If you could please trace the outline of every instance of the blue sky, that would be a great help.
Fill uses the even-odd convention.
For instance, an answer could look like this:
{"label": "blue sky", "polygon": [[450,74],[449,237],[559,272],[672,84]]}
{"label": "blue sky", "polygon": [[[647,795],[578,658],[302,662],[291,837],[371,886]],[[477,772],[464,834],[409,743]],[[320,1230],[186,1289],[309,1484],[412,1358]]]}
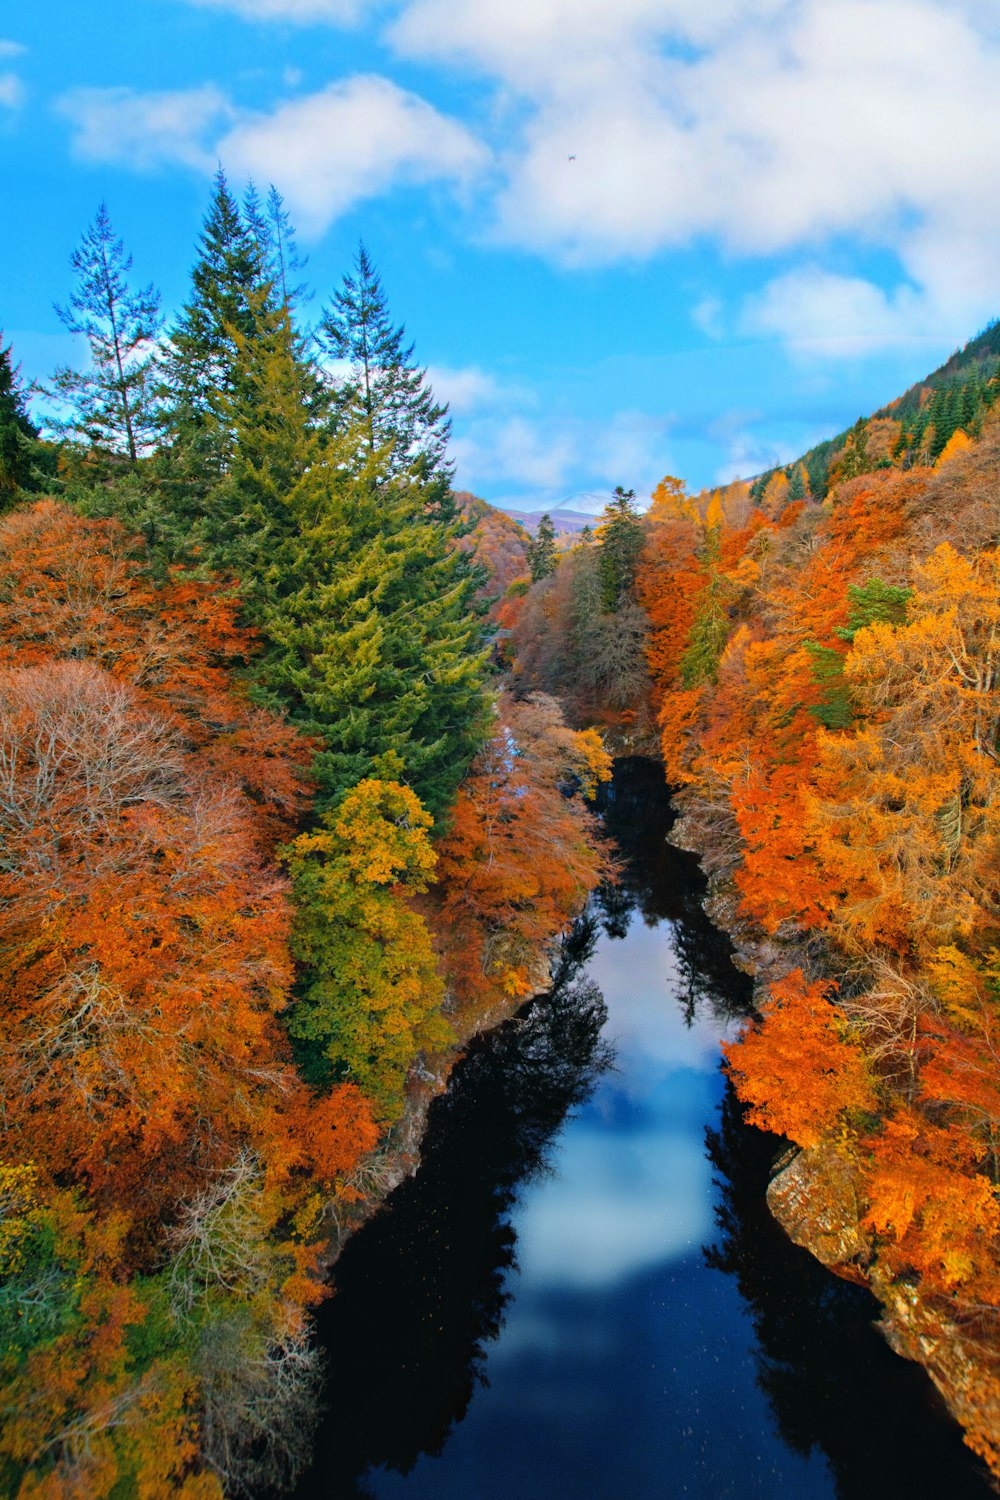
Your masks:
{"label": "blue sky", "polygon": [[0,324],[31,379],[75,355],[51,307],[70,290],[69,255],[102,198],[135,258],[136,278],[159,284],[168,310],[182,302],[213,172],[220,159],[237,187],[248,177],[280,187],[299,227],[319,311],[363,236],[439,394],[452,403],[458,483],[498,503],[595,509],[618,482],[645,494],[668,471],[696,488],[788,459],[901,391],[1000,312],[1000,87],[1000,0],[134,0],[130,6],[44,0],[0,11],[0,136],[5,226],[0,238]]}

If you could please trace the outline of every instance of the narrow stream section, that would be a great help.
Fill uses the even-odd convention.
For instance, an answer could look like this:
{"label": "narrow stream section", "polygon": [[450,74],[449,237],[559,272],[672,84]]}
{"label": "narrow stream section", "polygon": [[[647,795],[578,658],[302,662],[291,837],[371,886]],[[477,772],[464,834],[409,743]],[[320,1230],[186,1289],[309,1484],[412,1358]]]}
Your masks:
{"label": "narrow stream section", "polygon": [[749,1003],[749,982],[732,967],[727,940],[705,918],[697,862],[665,843],[670,809],[659,768],[644,761],[619,765],[604,814],[625,865],[621,884],[600,894],[567,943],[554,991],[469,1049],[432,1112],[421,1170],[349,1244],[337,1267],[338,1294],[320,1312],[320,1332],[328,1354],[327,1410],[298,1500],[371,1495],[379,1500],[776,1500],[870,1500],[874,1496],[927,1500],[985,1500],[992,1492],[922,1372],[894,1356],[873,1328],[877,1305],[864,1291],[837,1280],[788,1242],[768,1215],[763,1194],[779,1143],[744,1125],[719,1068],[719,1041],[734,1032]]}

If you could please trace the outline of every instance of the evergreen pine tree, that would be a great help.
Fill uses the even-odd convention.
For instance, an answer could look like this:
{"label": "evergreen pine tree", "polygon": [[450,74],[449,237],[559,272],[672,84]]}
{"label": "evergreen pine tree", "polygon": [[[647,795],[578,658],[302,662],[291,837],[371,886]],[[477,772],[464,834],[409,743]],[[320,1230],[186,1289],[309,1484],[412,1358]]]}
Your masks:
{"label": "evergreen pine tree", "polygon": [[161,364],[161,379],[166,404],[165,425],[169,446],[169,476],[189,493],[193,513],[209,487],[227,471],[235,444],[232,415],[239,372],[238,337],[251,338],[258,327],[263,307],[271,299],[264,254],[231,192],[220,167],[200,239],[200,254],[191,276],[191,295],[171,333]]}
{"label": "evergreen pine tree", "polygon": [[19,377],[19,369],[13,363],[10,345],[4,347],[0,336],[0,505],[10,500],[29,481],[31,448],[38,437],[38,429],[30,419]]}
{"label": "evergreen pine tree", "polygon": [[541,516],[535,537],[529,542],[527,554],[532,582],[536,582],[555,572],[557,555],[554,528],[550,515],[546,513]]}
{"label": "evergreen pine tree", "polygon": [[293,310],[310,296],[306,283],[295,279],[305,268],[307,260],[299,254],[293,227],[281,194],[272,183],[266,205],[266,216],[270,254],[268,270],[282,305]]}
{"label": "evergreen pine tree", "polygon": [[451,471],[445,453],[451,430],[446,408],[437,403],[422,370],[414,363],[414,344],[404,345],[405,328],[392,325],[383,288],[363,243],[355,260],[355,275],[347,274],[330,307],[322,314],[317,337],[324,354],[347,369],[337,391],[337,404],[343,418],[355,424],[370,455],[385,446],[391,471],[398,474],[417,466],[425,482],[450,487]]}
{"label": "evergreen pine tree", "polygon": [[264,689],[324,743],[315,763],[323,802],[332,802],[368,774],[405,780],[435,816],[445,808],[486,732],[488,703],[483,688],[482,628],[471,607],[474,584],[448,529],[427,512],[421,485],[408,478],[380,472],[378,454],[359,472],[353,452],[357,437],[348,431],[332,441],[287,497],[289,519],[285,539],[273,547],[271,571],[265,576],[257,619],[266,644],[260,674]]}
{"label": "evergreen pine tree", "polygon": [[233,438],[233,451],[227,472],[207,493],[191,522],[187,543],[196,547],[201,560],[219,571],[234,574],[242,580],[242,590],[252,614],[266,597],[282,564],[282,547],[294,532],[295,520],[289,505],[290,496],[310,466],[319,459],[323,445],[317,418],[325,410],[324,389],[305,357],[301,339],[294,330],[287,306],[273,307],[268,284],[248,294],[248,305],[254,319],[251,333],[234,331],[234,382],[219,411]]}
{"label": "evergreen pine tree", "polygon": [[607,612],[614,612],[633,588],[638,560],[644,544],[643,528],[635,509],[635,492],[618,486],[603,513],[600,526],[600,573],[602,605]]}
{"label": "evergreen pine tree", "polygon": [[805,501],[807,497],[806,478],[801,464],[796,464],[789,475],[790,482],[786,500],[790,503]]}
{"label": "evergreen pine tree", "polygon": [[152,344],[160,330],[159,295],[152,284],[135,292],[127,282],[133,259],[112,229],[106,205],[102,203],[70,261],[78,279],[67,308],[55,307],[60,318],[70,332],[87,338],[91,368],[80,372],[63,366],[56,372],[53,389],[70,414],[53,423],[57,430],[76,436],[98,448],[126,455],[134,466],[153,440],[156,424],[152,385]]}

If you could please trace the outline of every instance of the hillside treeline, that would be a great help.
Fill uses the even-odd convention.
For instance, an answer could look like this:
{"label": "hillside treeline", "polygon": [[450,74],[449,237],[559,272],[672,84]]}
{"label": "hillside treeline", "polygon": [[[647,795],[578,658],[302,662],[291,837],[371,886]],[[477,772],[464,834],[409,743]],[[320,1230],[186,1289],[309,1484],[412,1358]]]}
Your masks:
{"label": "hillside treeline", "polygon": [[597,733],[568,730],[552,698],[498,696],[488,658],[489,576],[451,489],[447,422],[388,307],[366,251],[308,327],[293,237],[279,197],[235,199],[219,173],[181,314],[165,327],[154,288],[135,288],[130,259],[102,207],[73,257],[74,283],[63,316],[87,353],[79,368],[59,370],[31,416],[10,348],[0,355],[0,1092],[0,1489],[24,1497],[259,1495],[290,1484],[308,1453],[319,1375],[308,1313],[325,1291],[321,1267],[339,1228],[386,1179],[419,1075],[440,1072],[457,1040],[544,982],[544,949],[607,868],[585,799],[610,770]]}

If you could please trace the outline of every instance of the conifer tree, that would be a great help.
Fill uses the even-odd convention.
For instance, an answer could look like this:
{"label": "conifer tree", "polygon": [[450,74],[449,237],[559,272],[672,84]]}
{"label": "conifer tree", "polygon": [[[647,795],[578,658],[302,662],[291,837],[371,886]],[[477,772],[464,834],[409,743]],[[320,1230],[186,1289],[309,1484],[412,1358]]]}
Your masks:
{"label": "conifer tree", "polygon": [[264,689],[324,744],[315,764],[324,803],[334,801],[367,774],[405,780],[435,816],[445,808],[486,731],[488,707],[482,680],[482,629],[471,605],[475,584],[448,528],[427,512],[422,487],[412,479],[379,472],[377,455],[360,471],[347,461],[358,438],[349,432],[330,443],[289,494],[287,533],[280,547],[274,545],[260,604],[260,629],[267,643],[260,671]]}
{"label": "conifer tree", "polygon": [[643,529],[635,508],[635,492],[618,486],[602,515],[600,529],[600,573],[602,605],[606,611],[614,612],[633,588],[637,563],[644,543]]}
{"label": "conifer tree", "polygon": [[10,345],[4,347],[0,337],[0,504],[9,500],[19,489],[27,484],[30,470],[30,447],[38,436],[38,430],[29,417],[17,367],[13,365]]}
{"label": "conifer tree", "polygon": [[276,307],[286,307],[291,311],[308,295],[305,283],[295,281],[296,275],[305,268],[306,261],[299,254],[291,221],[282,196],[274,184],[270,186],[266,202],[262,203],[256,185],[251,180],[244,195],[242,208],[245,224],[259,251],[263,273],[273,290],[272,295]]}
{"label": "conifer tree", "polygon": [[232,458],[235,439],[231,414],[239,376],[238,337],[253,338],[270,293],[263,252],[219,168],[200,240],[200,253],[191,275],[191,296],[172,331],[161,365],[161,378],[166,404],[165,425],[170,447],[171,478],[181,481],[195,501],[225,473]]}
{"label": "conifer tree", "polygon": [[266,203],[266,217],[270,255],[268,270],[282,305],[292,309],[311,296],[305,283],[294,279],[306,268],[307,258],[300,256],[291,220],[280,193],[272,183]]}
{"label": "conifer tree", "polygon": [[540,519],[535,537],[529,543],[527,553],[532,582],[537,582],[555,572],[557,555],[554,528],[550,515],[546,512]]}
{"label": "conifer tree", "polygon": [[272,307],[267,285],[248,294],[248,305],[254,319],[250,334],[234,330],[235,362],[233,388],[220,405],[220,415],[233,437],[233,454],[227,471],[208,492],[192,521],[188,540],[196,545],[201,559],[220,571],[240,577],[243,595],[255,618],[262,603],[269,598],[275,576],[282,566],[282,549],[293,533],[295,521],[289,498],[311,464],[318,460],[322,445],[316,417],[325,408],[321,384],[305,358],[287,306]]}
{"label": "conifer tree", "polygon": [[396,474],[418,465],[426,482],[439,481],[448,489],[451,474],[445,451],[451,431],[446,408],[437,403],[422,370],[414,363],[414,344],[404,345],[405,327],[393,327],[381,282],[362,243],[355,260],[355,274],[348,274],[321,319],[317,338],[325,355],[345,365],[348,371],[337,392],[337,405],[343,418],[355,422],[370,455],[386,446],[390,469]]}
{"label": "conifer tree", "polygon": [[58,429],[102,449],[127,455],[133,467],[152,442],[156,428],[152,386],[153,344],[162,326],[159,295],[152,284],[136,292],[127,281],[133,260],[112,228],[106,206],[103,202],[70,261],[78,280],[67,307],[55,306],[59,317],[70,332],[87,338],[91,368],[79,372],[63,366],[55,374],[54,390],[70,415],[52,424]]}

